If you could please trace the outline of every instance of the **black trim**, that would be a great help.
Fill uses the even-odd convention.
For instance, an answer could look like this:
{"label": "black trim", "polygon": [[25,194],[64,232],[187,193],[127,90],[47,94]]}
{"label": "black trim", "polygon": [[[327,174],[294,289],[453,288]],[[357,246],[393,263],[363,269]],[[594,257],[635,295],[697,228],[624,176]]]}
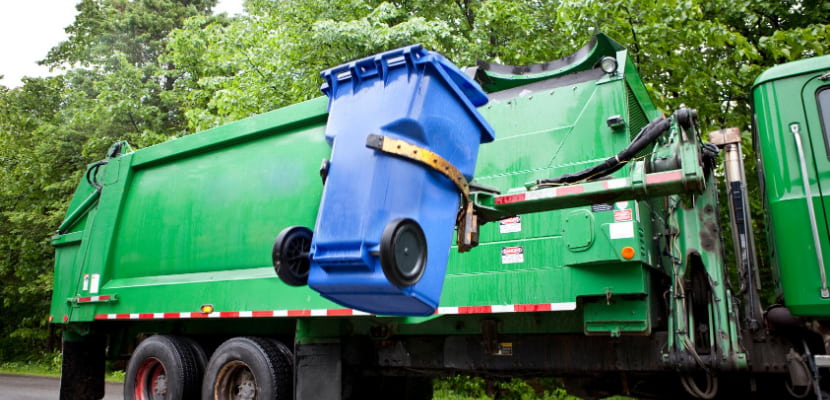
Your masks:
{"label": "black trim", "polygon": [[600,79],[605,74],[601,69],[597,68],[566,75],[561,77],[548,79],[525,85],[487,94],[490,100],[501,100],[513,98],[525,94],[530,94],[576,84]]}
{"label": "black trim", "polygon": [[588,56],[594,48],[597,42],[596,36],[593,36],[587,44],[575,52],[565,57],[555,60],[537,64],[519,66],[509,65],[505,65],[481,60],[477,60],[477,66],[481,69],[493,72],[498,74],[529,75],[547,72],[566,66],[573,64],[577,61],[582,59]]}

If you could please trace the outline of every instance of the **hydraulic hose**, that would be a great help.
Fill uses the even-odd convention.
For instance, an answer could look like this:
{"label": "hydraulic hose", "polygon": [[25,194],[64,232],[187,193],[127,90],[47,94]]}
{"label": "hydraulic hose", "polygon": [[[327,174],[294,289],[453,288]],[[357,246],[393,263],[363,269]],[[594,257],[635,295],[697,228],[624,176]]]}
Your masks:
{"label": "hydraulic hose", "polygon": [[91,186],[95,187],[98,192],[101,191],[103,186],[98,182],[97,178],[97,174],[101,166],[108,165],[108,160],[102,160],[97,162],[96,162],[89,167],[85,175],[87,181]]}
{"label": "hydraulic hose", "polygon": [[568,184],[586,180],[601,178],[619,170],[626,163],[647,146],[655,141],[658,137],[669,129],[671,125],[671,119],[660,117],[645,125],[626,148],[616,155],[597,165],[572,174],[564,174],[555,178],[541,179],[536,182],[536,186],[557,185]]}

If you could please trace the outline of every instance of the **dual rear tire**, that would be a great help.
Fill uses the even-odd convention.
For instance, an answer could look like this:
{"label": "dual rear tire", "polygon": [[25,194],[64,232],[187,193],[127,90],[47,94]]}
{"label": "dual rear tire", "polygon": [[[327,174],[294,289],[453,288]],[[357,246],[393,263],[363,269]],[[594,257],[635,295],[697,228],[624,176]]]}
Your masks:
{"label": "dual rear tire", "polygon": [[290,350],[282,343],[274,339],[259,337],[236,337],[228,340],[218,347],[209,360],[200,346],[191,339],[168,335],[154,335],[141,342],[128,363],[124,388],[124,398],[130,400],[188,400],[192,399],[229,400],[257,399],[264,400],[284,400],[293,398],[293,358]]}
{"label": "dual rear tire", "polygon": [[124,398],[137,400],[200,399],[200,387],[205,359],[203,350],[194,342],[180,337],[168,335],[154,335],[141,342],[133,354],[127,367],[124,388]]}
{"label": "dual rear tire", "polygon": [[287,400],[293,398],[293,369],[291,352],[285,345],[273,339],[258,337],[237,337],[228,340],[218,347],[207,365],[202,386],[203,399],[229,399],[262,399]]}

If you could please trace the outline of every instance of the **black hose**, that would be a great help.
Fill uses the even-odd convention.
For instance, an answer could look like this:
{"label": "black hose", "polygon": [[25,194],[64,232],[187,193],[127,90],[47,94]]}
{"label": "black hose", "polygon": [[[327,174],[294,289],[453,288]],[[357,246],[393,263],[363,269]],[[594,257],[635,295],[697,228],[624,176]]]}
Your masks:
{"label": "black hose", "polygon": [[97,181],[97,174],[101,166],[108,164],[108,160],[103,160],[95,163],[90,166],[86,172],[85,176],[87,181],[91,186],[95,187],[97,191],[101,191],[103,186]]}
{"label": "black hose", "polygon": [[597,179],[608,175],[618,170],[648,145],[654,142],[658,137],[669,129],[671,125],[671,119],[660,117],[644,126],[627,147],[615,156],[607,159],[602,163],[575,173],[569,174],[564,174],[558,177],[537,180],[537,185],[551,185],[568,184],[588,179]]}

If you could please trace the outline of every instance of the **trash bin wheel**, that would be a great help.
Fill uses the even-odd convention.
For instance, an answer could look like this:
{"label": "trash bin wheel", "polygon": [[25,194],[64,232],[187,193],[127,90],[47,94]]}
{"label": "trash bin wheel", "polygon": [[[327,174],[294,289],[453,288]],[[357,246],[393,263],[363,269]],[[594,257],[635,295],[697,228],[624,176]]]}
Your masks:
{"label": "trash bin wheel", "polygon": [[427,245],[423,231],[417,222],[411,219],[398,219],[390,222],[385,228],[381,237],[380,250],[380,260],[383,271],[387,279],[396,286],[401,287],[412,286],[420,280],[425,270],[427,259]]}
{"label": "trash bin wheel", "polygon": [[280,232],[275,241],[272,252],[272,260],[276,273],[281,280],[287,284],[293,286],[303,286],[307,284],[310,265],[309,255],[312,239],[312,231],[305,227],[301,226],[291,226]]}

